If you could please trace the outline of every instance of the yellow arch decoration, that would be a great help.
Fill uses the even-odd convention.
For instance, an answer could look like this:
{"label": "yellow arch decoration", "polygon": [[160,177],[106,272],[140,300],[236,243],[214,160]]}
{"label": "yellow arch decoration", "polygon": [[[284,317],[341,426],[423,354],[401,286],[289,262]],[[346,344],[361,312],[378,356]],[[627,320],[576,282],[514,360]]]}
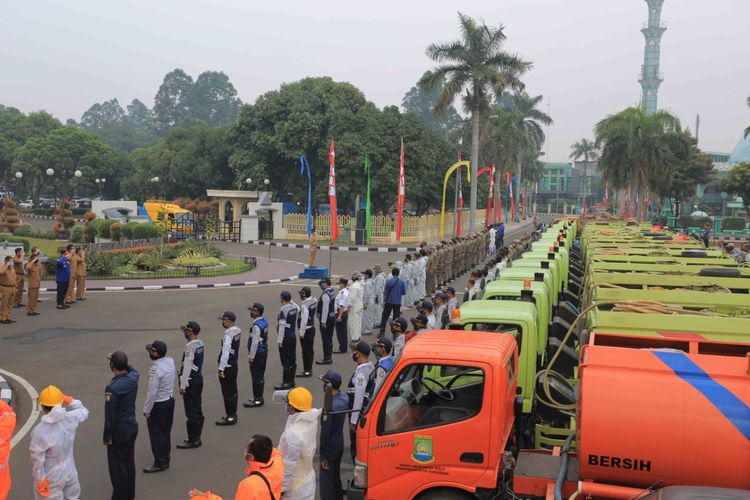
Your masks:
{"label": "yellow arch decoration", "polygon": [[448,180],[451,174],[458,168],[464,166],[466,167],[466,172],[467,182],[471,182],[470,164],[470,160],[465,160],[454,163],[446,172],[444,178],[440,224],[440,239],[442,240],[444,236],[445,209],[445,205],[447,185]]}

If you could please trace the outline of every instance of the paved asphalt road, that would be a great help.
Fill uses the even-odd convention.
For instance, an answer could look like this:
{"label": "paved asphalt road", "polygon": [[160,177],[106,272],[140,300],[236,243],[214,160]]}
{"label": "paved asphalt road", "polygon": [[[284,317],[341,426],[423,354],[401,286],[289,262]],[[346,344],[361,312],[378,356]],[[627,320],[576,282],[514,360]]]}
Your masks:
{"label": "paved asphalt road", "polygon": [[[281,290],[291,290],[295,299],[300,286],[311,285],[316,295],[318,290],[312,282],[296,282],[251,287],[202,290],[112,292],[90,293],[89,300],[64,311],[54,310],[54,295],[44,294],[39,317],[29,318],[19,309],[14,309],[15,325],[0,325],[0,367],[24,378],[39,391],[49,384],[56,384],[65,392],[81,399],[91,412],[89,419],[79,428],[76,444],[76,458],[84,499],[105,499],[111,494],[105,448],[102,444],[104,389],[111,376],[105,354],[117,349],[125,351],[142,376],[137,404],[141,409],[145,398],[145,381],[150,363],[144,346],[157,338],[168,343],[168,353],[178,365],[185,341],[178,327],[193,319],[202,325],[201,337],[207,346],[203,400],[206,419],[202,448],[195,450],[173,450],[170,470],[157,474],[142,474],[140,469],[151,464],[152,458],[144,416],[139,414],[139,435],[136,445],[137,499],[183,500],[191,488],[208,489],[232,499],[237,483],[244,477],[243,448],[251,434],[260,433],[270,435],[276,444],[286,421],[285,407],[271,404],[272,386],[281,382],[281,370],[278,355],[271,349],[266,376],[266,406],[260,409],[238,408],[239,423],[233,427],[217,427],[212,422],[224,413],[215,366],[222,329],[218,317],[225,309],[236,312],[243,332],[242,347],[244,353],[249,318],[248,305],[258,300],[266,305],[267,317],[274,326]],[[28,452],[29,434],[12,451],[11,462],[13,485],[9,500],[25,500],[32,497],[32,480]],[[398,254],[333,252],[333,273],[338,274],[393,260]],[[186,437],[182,402],[178,394],[172,438],[173,446]],[[309,388],[316,397],[315,405],[322,403],[322,385],[317,378],[322,370],[316,365],[314,378],[298,379],[298,384]],[[333,366],[347,381],[355,365],[348,354],[335,354]],[[273,257],[299,261],[307,261],[307,250],[272,248]],[[232,253],[268,256],[268,248],[234,244],[222,244]],[[241,362],[239,375],[240,401],[248,400],[251,385],[248,367]],[[30,409],[29,396],[20,389],[16,396],[22,399],[19,409],[18,428],[26,421]],[[346,453],[342,474],[348,479],[352,467]],[[328,260],[327,251],[318,253],[318,264]],[[317,358],[320,353],[319,332],[315,344]],[[464,276],[455,283],[463,287]]]}

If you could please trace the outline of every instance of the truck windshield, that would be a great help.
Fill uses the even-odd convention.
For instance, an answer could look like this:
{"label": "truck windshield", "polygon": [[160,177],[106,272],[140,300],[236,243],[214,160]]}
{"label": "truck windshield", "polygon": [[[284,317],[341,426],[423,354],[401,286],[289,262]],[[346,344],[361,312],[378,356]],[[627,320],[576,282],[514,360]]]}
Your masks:
{"label": "truck windshield", "polygon": [[410,430],[443,425],[471,418],[481,411],[484,395],[485,373],[482,368],[473,366],[434,364],[414,364],[403,367],[391,384],[383,384],[388,387],[387,398],[381,408],[378,418],[377,435],[393,434]]}
{"label": "truck windshield", "polygon": [[489,332],[504,333],[513,335],[516,340],[519,353],[521,352],[522,342],[523,338],[521,326],[503,323],[487,322],[476,322],[472,323],[467,323],[463,325],[465,330],[482,331]]}

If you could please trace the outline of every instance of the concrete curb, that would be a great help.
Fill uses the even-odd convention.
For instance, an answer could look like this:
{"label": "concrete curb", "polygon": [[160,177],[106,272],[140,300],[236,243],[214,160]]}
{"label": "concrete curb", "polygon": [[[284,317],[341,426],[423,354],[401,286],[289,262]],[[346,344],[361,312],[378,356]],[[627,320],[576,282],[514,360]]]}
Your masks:
{"label": "concrete curb", "polygon": [[[420,247],[375,247],[353,246],[322,245],[317,247],[318,250],[329,250],[355,252],[374,252],[381,253],[414,252],[418,251]],[[302,244],[275,242],[271,242],[262,240],[251,240],[246,243],[255,245],[299,249],[310,249],[309,244]]]}
{"label": "concrete curb", "polygon": [[[87,287],[86,292],[116,291],[154,290],[198,289],[222,288],[263,285],[294,281],[299,279],[298,275],[289,277],[276,279],[238,282],[218,283],[207,283],[195,284],[195,283],[163,285],[124,286]],[[56,292],[56,288],[39,288],[40,292]]]}
{"label": "concrete curb", "polygon": [[8,383],[2,375],[0,375],[0,399],[9,404],[10,404],[12,397],[12,391]]}

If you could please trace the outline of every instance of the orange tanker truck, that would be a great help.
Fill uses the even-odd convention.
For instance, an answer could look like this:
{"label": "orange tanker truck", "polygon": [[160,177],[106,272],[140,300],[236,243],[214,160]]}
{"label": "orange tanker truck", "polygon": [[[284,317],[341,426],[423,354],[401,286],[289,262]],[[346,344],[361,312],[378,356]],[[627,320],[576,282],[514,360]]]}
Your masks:
{"label": "orange tanker truck", "polygon": [[750,494],[750,344],[707,341],[691,335],[680,339],[635,337],[597,333],[581,351],[576,418],[576,438],[577,454],[558,449],[552,452],[519,449],[514,420],[521,408],[517,397],[518,339],[508,334],[470,331],[431,331],[419,335],[407,344],[397,364],[361,415],[357,425],[354,475],[348,489],[348,499],[395,500],[400,499],[443,500],[513,498],[643,498],[652,494],[664,498],[688,498],[666,494],[675,486],[706,498],[748,498]]}

